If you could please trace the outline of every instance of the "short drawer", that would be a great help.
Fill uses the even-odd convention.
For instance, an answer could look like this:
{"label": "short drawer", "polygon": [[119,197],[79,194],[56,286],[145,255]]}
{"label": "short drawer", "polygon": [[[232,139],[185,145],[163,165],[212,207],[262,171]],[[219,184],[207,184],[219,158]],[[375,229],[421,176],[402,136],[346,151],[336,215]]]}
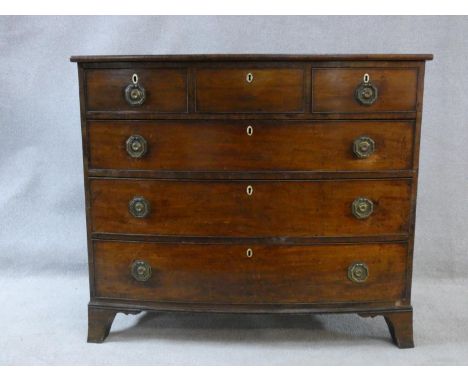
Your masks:
{"label": "short drawer", "polygon": [[405,288],[407,244],[340,244],[299,246],[273,245],[170,244],[104,241],[94,241],[94,268],[96,297],[157,302],[228,303],[282,303],[373,302],[382,301],[395,303],[403,297]]}
{"label": "short drawer", "polygon": [[259,113],[297,113],[304,112],[305,102],[305,93],[304,70],[300,68],[254,68],[236,69],[232,68],[216,69],[196,69],[196,111],[210,113],[240,113],[244,112]]}
{"label": "short drawer", "polygon": [[314,112],[337,113],[415,112],[417,104],[417,86],[418,68],[388,68],[384,69],[372,68],[325,68],[312,70],[312,107]]}
{"label": "short drawer", "polygon": [[[137,112],[176,113],[187,113],[188,96],[187,89],[187,69],[181,69],[157,68],[159,69],[137,68],[135,69],[88,69],[85,73],[86,101],[87,111],[114,111]],[[131,92],[137,88],[136,94]]]}
{"label": "short drawer", "polygon": [[413,129],[415,123],[407,121],[379,121],[309,122],[279,121],[231,121],[227,120],[207,121],[92,121],[88,121],[89,151],[89,168],[94,169],[183,171],[369,171],[410,169],[412,165]]}
{"label": "short drawer", "polygon": [[94,179],[90,181],[92,230],[99,233],[116,233],[170,235],[243,237],[283,236],[287,237],[332,236],[356,236],[395,234],[407,234],[409,222],[411,181],[406,179],[384,180],[297,181],[196,181]]}

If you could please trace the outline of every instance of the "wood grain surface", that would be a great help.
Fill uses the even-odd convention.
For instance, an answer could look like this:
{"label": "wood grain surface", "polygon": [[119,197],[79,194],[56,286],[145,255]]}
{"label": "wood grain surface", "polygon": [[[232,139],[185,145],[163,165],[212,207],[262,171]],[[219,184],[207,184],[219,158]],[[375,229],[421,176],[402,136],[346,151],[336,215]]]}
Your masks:
{"label": "wood grain surface", "polygon": [[[418,72],[416,68],[396,68],[378,69],[363,67],[365,68],[334,68],[314,69],[312,73],[313,95],[312,107],[314,111],[331,113],[336,112],[346,113],[359,112],[397,112],[416,111],[417,102],[417,86]],[[370,81],[378,89],[378,99],[371,105],[362,105],[356,100],[355,91],[362,81],[365,73],[370,75]]]}
{"label": "wood grain surface", "polygon": [[[226,113],[230,112],[291,113],[296,113],[304,111],[305,105],[305,77],[304,69],[296,68],[276,68],[272,69],[262,68],[247,68],[240,69],[197,69],[195,74],[196,112],[203,112]],[[246,76],[251,73],[253,77],[252,83],[246,82]]]}
{"label": "wood grain surface", "polygon": [[[95,259],[96,291],[98,297],[155,301],[222,303],[292,303],[365,302],[385,301],[394,303],[400,299],[404,291],[407,248],[405,244],[372,244],[297,246],[195,245],[115,242],[94,241]],[[129,271],[134,260],[143,260],[151,266],[153,276],[146,282],[136,281]],[[348,267],[357,262],[364,262],[369,268],[369,277],[364,283],[356,283],[348,279]],[[253,257],[246,257],[247,248],[252,248]]]}
{"label": "wood grain surface", "polygon": [[[411,185],[410,180],[358,180],[324,181],[181,181],[91,179],[92,232],[167,235],[242,237],[271,236],[372,236],[408,232],[409,220]],[[351,208],[352,202],[359,197],[368,197],[374,204],[374,212],[368,219],[359,219],[353,216]],[[135,196],[143,197],[150,203],[151,211],[146,218],[135,218],[129,213],[128,204]],[[249,184],[253,189],[253,194],[249,196],[246,191]]]}
{"label": "wood grain surface", "polygon": [[[362,171],[403,170],[412,168],[412,151],[414,123],[410,121],[364,121],[308,122],[260,120],[262,121],[232,121],[228,120],[202,121],[179,120],[175,121],[92,121],[88,123],[90,147],[90,169],[103,169],[179,171],[273,171]],[[375,152],[366,159],[358,159],[352,150],[354,140],[362,136],[367,136],[375,140]],[[141,135],[147,142],[147,153],[142,158],[134,159],[126,151],[126,140],[133,135]],[[251,136],[247,134],[248,126],[251,126]]]}
{"label": "wood grain surface", "polygon": [[[91,69],[86,71],[86,99],[88,111],[117,111],[138,112],[149,111],[159,113],[186,113],[188,108],[187,103],[187,69],[155,68],[148,69],[146,68],[136,68],[134,69]],[[145,89],[146,95],[146,101],[140,106],[130,106],[126,101],[124,95],[125,88],[132,83],[132,77],[134,73],[138,75],[140,85]]]}

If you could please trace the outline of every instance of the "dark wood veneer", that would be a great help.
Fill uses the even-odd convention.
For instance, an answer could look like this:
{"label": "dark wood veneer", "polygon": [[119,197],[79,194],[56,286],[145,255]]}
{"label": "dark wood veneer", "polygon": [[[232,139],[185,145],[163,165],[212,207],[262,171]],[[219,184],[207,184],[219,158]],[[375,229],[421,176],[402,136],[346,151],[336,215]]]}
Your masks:
{"label": "dark wood veneer", "polygon": [[[243,113],[248,112],[271,113],[296,113],[303,112],[305,108],[305,68],[250,68],[236,69],[232,68],[222,69],[204,69],[196,69],[195,76],[196,112],[214,113]],[[251,75],[253,79],[250,83],[246,80],[247,75]]]}
{"label": "dark wood veneer", "polygon": [[[392,301],[397,304],[404,292],[407,249],[405,244],[327,245],[301,246],[269,245],[236,245],[204,244],[190,245],[151,243],[132,243],[97,241],[94,245],[95,258],[96,296],[100,297],[159,302],[224,303],[243,304],[274,303],[279,304],[296,303],[361,302]],[[147,283],[134,280],[128,271],[129,263],[142,258],[151,265],[153,275]],[[350,281],[347,276],[348,266],[359,261],[365,261],[370,270],[368,282],[360,284]],[[245,255],[248,248],[252,248],[253,254],[250,258]]]}
{"label": "dark wood veneer", "polygon": [[[78,62],[91,300],[89,304],[88,342],[102,342],[108,334],[116,312],[135,314],[143,310],[250,313],[358,313],[365,317],[384,316],[395,344],[401,348],[413,347],[411,293],[416,197],[425,63],[432,55],[212,55],[168,56],[74,56],[70,60]],[[380,92],[377,101],[368,107],[358,103],[354,92],[366,72]],[[142,106],[128,106],[123,91],[129,83],[136,72],[147,96]],[[148,143],[148,154],[140,159],[130,159],[125,150],[125,140],[133,133],[144,136]],[[376,141],[376,152],[367,159],[354,158],[352,140],[365,134]],[[147,218],[137,220],[128,213],[129,197],[147,196],[153,210]],[[351,214],[350,202],[360,195],[374,200],[374,214],[360,221]],[[147,282],[136,282],[129,273],[133,260],[150,261],[154,273]],[[350,262],[364,262],[370,268],[367,282],[355,284],[346,276]],[[254,186],[253,196],[246,195],[246,185]],[[255,76],[251,84],[245,81],[248,72]],[[246,126],[253,126],[253,135],[247,137]],[[254,250],[251,258],[246,257],[246,248]]]}
{"label": "dark wood veneer", "polygon": [[187,113],[187,69],[159,68],[153,68],[151,69],[138,69],[139,83],[143,84],[146,94],[146,100],[142,105],[137,107],[128,105],[124,97],[124,90],[126,86],[132,83],[132,76],[135,70],[129,69],[92,69],[86,71],[87,111],[125,111],[129,112],[134,111],[149,111],[159,113]]}
{"label": "dark wood veneer", "polygon": [[139,62],[192,62],[205,61],[210,62],[261,61],[273,62],[282,61],[294,61],[317,62],[327,61],[331,62],[338,61],[342,62],[355,61],[424,61],[433,59],[433,54],[327,54],[323,55],[279,54],[196,54],[192,55],[123,55],[73,56],[69,59],[73,62],[90,63]]}
{"label": "dark wood veneer", "polygon": [[[364,68],[317,68],[312,71],[313,97],[313,111],[329,113],[345,113],[362,112],[363,107],[369,112],[411,112],[416,110],[418,68]],[[362,105],[355,100],[354,93],[356,88],[362,81],[365,73],[370,75],[370,80],[378,89],[378,99],[371,105]]]}
{"label": "dark wood veneer", "polygon": [[[312,236],[372,236],[408,232],[411,186],[410,180],[288,181],[193,181],[92,179],[91,184],[92,232],[168,235],[220,236],[224,237],[279,236],[305,237]],[[351,206],[353,201],[363,195],[374,202],[374,213],[366,219],[358,219],[352,215]],[[146,218],[134,218],[128,210],[129,201],[136,196],[142,196],[150,203],[151,211]],[[253,189],[253,194],[248,196],[245,189],[250,185]]]}
{"label": "dark wood veneer", "polygon": [[[250,171],[268,171],[277,173],[291,171],[363,171],[406,170],[412,168],[412,152],[414,123],[410,121],[350,121],[322,122],[277,121],[267,120],[243,121],[220,120],[208,121],[178,120],[173,121],[107,121],[88,121],[88,133],[90,145],[90,169],[184,171],[190,172],[229,171],[245,172]],[[144,137],[148,143],[148,151],[142,158],[134,159],[127,154],[125,143],[128,137],[135,134]],[[352,149],[353,141],[361,136],[370,136],[376,143],[376,150],[368,159],[358,159]],[[252,126],[252,136],[247,134],[247,126]]]}

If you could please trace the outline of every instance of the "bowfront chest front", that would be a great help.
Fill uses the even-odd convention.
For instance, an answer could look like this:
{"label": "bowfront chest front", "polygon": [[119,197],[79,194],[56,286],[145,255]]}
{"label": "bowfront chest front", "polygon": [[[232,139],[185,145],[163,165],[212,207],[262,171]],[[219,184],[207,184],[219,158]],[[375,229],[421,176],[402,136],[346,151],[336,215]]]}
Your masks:
{"label": "bowfront chest front", "polygon": [[81,110],[91,299],[89,305],[89,342],[102,342],[108,334],[115,314],[155,310],[248,313],[357,313],[363,316],[384,316],[395,344],[402,348],[413,347],[411,289],[417,178],[425,61],[432,59],[432,55],[350,55],[346,56],[198,55],[194,56],[101,56],[71,57],[78,64]]}

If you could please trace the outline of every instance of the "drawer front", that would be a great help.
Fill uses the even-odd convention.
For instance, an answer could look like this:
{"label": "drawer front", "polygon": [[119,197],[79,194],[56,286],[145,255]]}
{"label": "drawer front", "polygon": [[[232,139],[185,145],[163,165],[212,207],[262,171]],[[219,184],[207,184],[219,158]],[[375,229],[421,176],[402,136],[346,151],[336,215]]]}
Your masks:
{"label": "drawer front", "polygon": [[181,181],[91,179],[92,226],[93,232],[168,235],[246,237],[269,236],[358,236],[408,233],[411,180],[362,180],[328,181]]}
{"label": "drawer front", "polygon": [[[417,100],[417,80],[418,72],[416,68],[381,69],[365,68],[348,69],[336,68],[328,68],[326,69],[314,69],[312,76],[313,111],[329,113],[356,113],[379,112],[416,112]],[[375,87],[376,95],[375,101],[373,92],[367,93],[370,98],[366,99],[364,94],[358,97],[356,93],[364,78],[365,73],[369,75],[369,83]],[[357,98],[361,98],[362,102]]]}
{"label": "drawer front", "polygon": [[305,100],[305,93],[304,70],[300,68],[247,68],[243,69],[196,69],[196,112],[219,113],[255,112],[264,113],[297,113],[304,112]]}
{"label": "drawer front", "polygon": [[[86,86],[86,99],[88,111],[114,111],[137,112],[187,113],[188,96],[187,89],[187,69],[160,69],[88,69],[85,76]],[[134,100],[136,104],[130,104],[126,97],[129,97],[134,86],[133,77],[136,73],[138,86],[144,89],[144,98]],[[126,96],[127,87],[130,93]]]}
{"label": "drawer front", "polygon": [[94,248],[95,291],[97,297],[159,302],[227,303],[305,303],[397,301],[403,297],[405,285],[407,250],[406,244],[382,244],[291,246],[180,244],[135,243],[95,241]]}
{"label": "drawer front", "polygon": [[[413,122],[403,121],[363,122],[359,121],[331,122],[255,121],[197,121],[88,121],[90,149],[90,169],[119,169],[185,171],[351,171],[398,170],[412,168]],[[134,140],[138,141],[135,150],[131,145]]]}

